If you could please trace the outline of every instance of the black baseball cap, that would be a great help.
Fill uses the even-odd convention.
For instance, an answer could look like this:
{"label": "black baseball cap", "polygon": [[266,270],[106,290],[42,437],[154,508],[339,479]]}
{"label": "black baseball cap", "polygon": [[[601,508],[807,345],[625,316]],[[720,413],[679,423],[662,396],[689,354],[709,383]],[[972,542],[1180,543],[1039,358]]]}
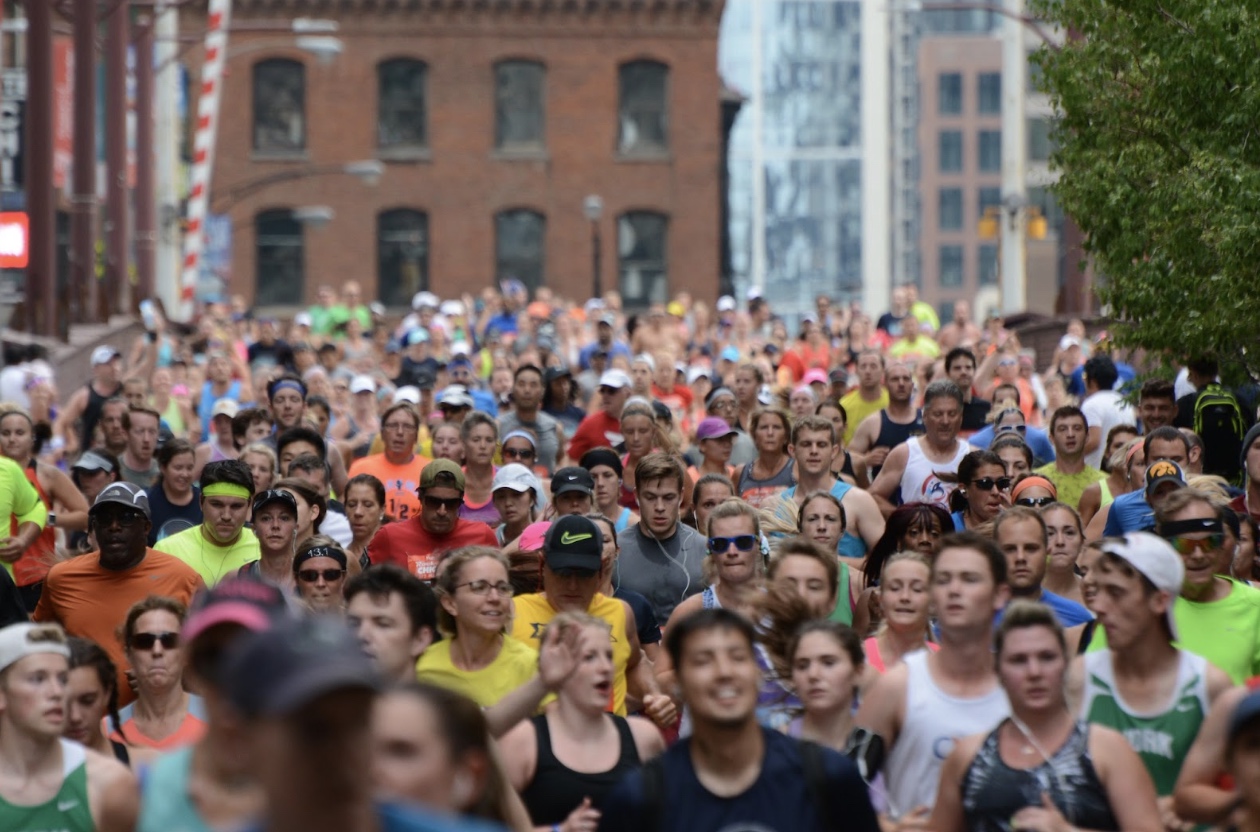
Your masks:
{"label": "black baseball cap", "polygon": [[566,515],[552,522],[544,539],[544,557],[546,565],[553,570],[579,570],[589,572],[598,572],[602,564],[603,535],[600,528],[595,522],[581,515]]}
{"label": "black baseball cap", "polygon": [[266,506],[273,503],[278,503],[284,506],[296,517],[298,513],[296,501],[290,493],[277,489],[269,489],[256,495],[253,502],[251,517],[251,521],[255,520],[259,512]]}
{"label": "black baseball cap", "polygon": [[593,495],[594,489],[594,482],[590,472],[583,468],[575,466],[567,466],[556,471],[551,480],[551,489],[553,497],[565,493],[577,491],[589,495]]}
{"label": "black baseball cap", "polygon": [[328,616],[283,621],[267,630],[251,634],[235,645],[224,661],[221,675],[225,692],[232,704],[248,717],[289,715],[327,694],[344,690],[378,691],[382,687],[374,663],[362,650],[357,639],[343,622]]}

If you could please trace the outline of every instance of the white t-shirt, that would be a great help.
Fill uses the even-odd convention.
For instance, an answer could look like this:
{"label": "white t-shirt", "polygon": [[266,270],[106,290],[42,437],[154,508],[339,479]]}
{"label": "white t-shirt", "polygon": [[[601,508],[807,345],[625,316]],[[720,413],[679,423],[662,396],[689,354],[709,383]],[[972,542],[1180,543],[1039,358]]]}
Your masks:
{"label": "white t-shirt", "polygon": [[1085,464],[1100,469],[1107,435],[1114,426],[1122,424],[1136,425],[1136,415],[1132,407],[1123,401],[1123,395],[1111,389],[1094,393],[1081,404],[1081,408],[1085,415],[1087,428],[1100,428],[1100,442],[1099,447],[1085,456]]}

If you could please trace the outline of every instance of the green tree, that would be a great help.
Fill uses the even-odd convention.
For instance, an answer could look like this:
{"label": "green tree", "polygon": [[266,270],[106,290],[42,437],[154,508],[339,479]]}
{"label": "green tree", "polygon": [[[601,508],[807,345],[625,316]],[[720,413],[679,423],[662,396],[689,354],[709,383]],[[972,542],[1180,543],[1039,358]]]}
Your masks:
{"label": "green tree", "polygon": [[1073,35],[1060,50],[1044,46],[1035,58],[1043,70],[1043,85],[1061,114],[1052,162],[1062,174],[1055,190],[1060,203],[1086,233],[1088,249],[1102,275],[1100,297],[1123,323],[1115,329],[1120,343],[1179,358],[1211,351],[1255,376],[1260,373],[1260,173],[1260,1],[1249,0],[1034,0],[1034,13]]}

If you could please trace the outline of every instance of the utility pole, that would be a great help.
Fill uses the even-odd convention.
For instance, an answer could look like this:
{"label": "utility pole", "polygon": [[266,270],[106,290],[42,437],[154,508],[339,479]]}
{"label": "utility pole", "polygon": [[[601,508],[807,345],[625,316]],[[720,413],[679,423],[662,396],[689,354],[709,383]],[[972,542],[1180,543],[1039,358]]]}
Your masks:
{"label": "utility pole", "polygon": [[149,298],[154,294],[155,276],[155,249],[157,234],[156,222],[154,160],[154,17],[150,11],[138,16],[135,31],[136,79],[136,151],[137,171],[134,197],[135,215],[135,237],[137,284],[129,305],[134,309],[140,300]]}
{"label": "utility pole", "polygon": [[73,108],[71,222],[71,292],[77,307],[77,322],[97,321],[99,317],[100,288],[95,269],[96,148],[95,143],[96,115],[96,0],[74,0],[73,48],[74,52]]}
{"label": "utility pole", "polygon": [[181,214],[177,184],[178,158],[180,142],[180,128],[177,103],[181,68],[178,61],[178,6],[172,2],[159,2],[155,12],[155,46],[156,56],[154,146],[154,164],[157,223],[155,282],[154,289],[168,315],[177,314],[180,302],[180,279],[182,239],[178,220]]}
{"label": "utility pole", "polygon": [[107,176],[105,236],[106,240],[105,287],[106,295],[102,320],[120,309],[123,288],[128,278],[128,179],[126,139],[127,133],[127,64],[129,3],[117,2],[106,22],[105,55],[106,168]]}
{"label": "utility pole", "polygon": [[1026,163],[1027,151],[1025,113],[1028,56],[1024,46],[1024,0],[1004,0],[1005,16],[1003,28],[1001,85],[1002,89],[1001,124],[1002,134],[1001,184],[1004,213],[1001,235],[1001,310],[1008,315],[1025,311],[1027,270],[1026,247],[1027,190],[1026,183]]}
{"label": "utility pole", "polygon": [[34,313],[26,315],[30,331],[49,337],[58,336],[55,258],[55,225],[53,175],[53,114],[52,5],[42,0],[26,3],[28,23],[27,42],[26,163],[24,186],[26,190],[29,225],[28,252],[29,256],[26,274],[26,308]]}

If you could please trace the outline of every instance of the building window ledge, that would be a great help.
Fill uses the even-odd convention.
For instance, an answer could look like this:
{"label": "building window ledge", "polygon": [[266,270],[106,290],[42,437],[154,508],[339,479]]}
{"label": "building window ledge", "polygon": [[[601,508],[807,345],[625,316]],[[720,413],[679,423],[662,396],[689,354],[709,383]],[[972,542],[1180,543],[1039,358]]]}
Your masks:
{"label": "building window ledge", "polygon": [[302,163],[309,162],[310,158],[306,149],[299,150],[253,150],[250,155],[250,162],[267,163],[279,162]]}
{"label": "building window ledge", "polygon": [[550,161],[550,154],[545,147],[516,147],[514,148],[497,148],[491,151],[490,156],[492,160],[509,162],[516,161],[534,162],[541,161]]}
{"label": "building window ledge", "polygon": [[429,147],[409,146],[393,147],[378,148],[376,154],[378,159],[384,162],[397,163],[419,163],[432,161],[432,151]]}
{"label": "building window ledge", "polygon": [[642,163],[653,164],[668,164],[673,162],[672,155],[667,149],[643,150],[619,151],[615,154],[615,162],[634,164]]}

